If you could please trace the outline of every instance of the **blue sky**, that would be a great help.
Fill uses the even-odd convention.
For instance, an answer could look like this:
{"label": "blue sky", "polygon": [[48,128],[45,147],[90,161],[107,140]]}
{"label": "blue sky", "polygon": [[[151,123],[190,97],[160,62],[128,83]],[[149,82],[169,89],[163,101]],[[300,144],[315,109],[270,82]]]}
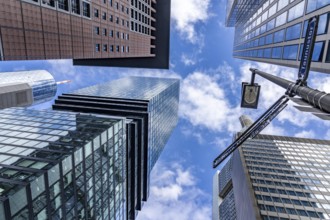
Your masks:
{"label": "blue sky", "polygon": [[[172,0],[171,49],[171,70],[154,70],[138,69],[81,67],[72,66],[72,60],[33,61],[5,62],[0,63],[0,72],[11,71],[44,69],[52,73],[57,81],[68,79],[72,80],[72,84],[59,86],[58,94],[95,84],[131,75],[170,77],[181,77],[181,85],[179,123],[155,167],[151,176],[151,195],[138,216],[138,220],[200,220],[211,219],[212,177],[216,171],[212,169],[212,161],[231,141],[233,133],[241,128],[238,119],[241,114],[249,114],[254,120],[268,107],[283,94],[284,90],[256,76],[256,81],[262,87],[258,110],[244,110],[239,107],[241,81],[250,81],[249,67],[254,67],[269,73],[289,79],[295,80],[297,73],[297,69],[285,68],[271,65],[249,62],[232,58],[232,49],[234,33],[234,29],[224,27],[226,0]],[[263,133],[324,139],[330,139],[329,123],[308,114],[296,111],[291,104],[267,128]],[[329,75],[311,72],[308,85],[330,93],[330,79]],[[51,103],[47,103],[35,108],[49,108]]]}

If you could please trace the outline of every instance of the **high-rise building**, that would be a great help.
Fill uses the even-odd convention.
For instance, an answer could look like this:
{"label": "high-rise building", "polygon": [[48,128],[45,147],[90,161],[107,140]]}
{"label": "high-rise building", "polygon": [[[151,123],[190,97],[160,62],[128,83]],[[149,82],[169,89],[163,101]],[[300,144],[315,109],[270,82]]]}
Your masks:
{"label": "high-rise building", "polygon": [[89,65],[135,67],[168,68],[169,64],[170,1],[170,0],[44,0],[0,0],[0,60],[28,60],[51,59],[73,59],[75,65]]}
{"label": "high-rise building", "polygon": [[6,72],[0,73],[0,109],[11,107],[23,107],[38,104],[52,100],[55,96],[57,90],[57,86],[55,81],[53,77],[49,72],[42,70],[36,70],[34,71]]}
{"label": "high-rise building", "polygon": [[4,220],[19,219],[64,219],[68,220],[75,219],[125,219],[126,214],[125,195],[125,170],[126,120],[122,118],[87,114],[81,114],[65,112],[29,110],[20,108],[11,108],[0,111],[0,219]]}
{"label": "high-rise building", "polygon": [[[328,168],[330,167],[329,155],[330,149],[330,141],[280,136],[266,135],[261,134],[253,139],[249,139],[238,149],[234,152],[232,156],[219,173],[214,178],[214,213],[219,212],[220,214],[214,214],[213,220],[217,219],[226,220],[237,219],[241,220],[263,219],[267,220],[278,219],[330,219],[330,172]],[[246,116],[244,120],[246,123]]]}
{"label": "high-rise building", "polygon": [[177,124],[178,116],[178,111],[179,93],[180,87],[178,79],[171,79],[147,77],[129,77],[85,88],[66,94],[59,96],[52,109],[59,110],[120,116],[132,120],[130,127],[134,122],[134,127],[127,128],[128,132],[127,137],[128,142],[126,151],[127,153],[127,214],[129,219],[134,219],[137,213],[137,210],[141,210],[143,202],[147,200],[149,193],[150,172],[160,155],[172,131]]}
{"label": "high-rise building", "polygon": [[307,20],[319,14],[318,30],[311,65],[311,70],[328,73],[330,73],[330,46],[329,42],[330,38],[329,27],[330,0],[262,0],[236,0],[238,1],[228,0],[227,6],[226,25],[229,27],[235,27],[235,36],[233,50],[233,56],[237,58],[297,68],[299,67],[305,35],[307,27]]}

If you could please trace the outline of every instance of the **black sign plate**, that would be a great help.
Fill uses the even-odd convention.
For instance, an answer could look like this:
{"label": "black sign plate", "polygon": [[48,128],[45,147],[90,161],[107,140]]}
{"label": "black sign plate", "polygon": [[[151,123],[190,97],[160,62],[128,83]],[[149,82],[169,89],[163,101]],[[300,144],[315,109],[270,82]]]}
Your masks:
{"label": "black sign plate", "polygon": [[309,19],[305,38],[303,47],[301,60],[298,75],[298,79],[303,82],[307,82],[306,81],[308,77],[310,67],[313,53],[314,45],[316,37],[318,24],[319,17],[317,16],[316,16]]}

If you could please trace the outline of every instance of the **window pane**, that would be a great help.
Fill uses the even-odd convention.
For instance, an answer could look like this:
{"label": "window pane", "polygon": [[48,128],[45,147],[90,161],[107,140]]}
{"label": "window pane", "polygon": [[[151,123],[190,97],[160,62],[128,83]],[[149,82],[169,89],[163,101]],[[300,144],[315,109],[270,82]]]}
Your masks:
{"label": "window pane", "polygon": [[265,43],[265,37],[261,37],[259,40],[259,46],[263,46]]}
{"label": "window pane", "polygon": [[300,36],[301,27],[301,23],[297,24],[287,28],[286,35],[286,41],[291,40],[298,39]]}
{"label": "window pane", "polygon": [[263,49],[259,49],[258,52],[258,57],[261,58],[263,57]]}
{"label": "window pane", "polygon": [[284,29],[281,30],[274,33],[274,43],[282,42],[284,38]]}
{"label": "window pane", "polygon": [[307,9],[306,13],[312,12],[313,11],[317,9],[330,4],[330,0],[308,0],[307,5]]}
{"label": "window pane", "polygon": [[277,27],[284,24],[286,21],[287,11],[286,11],[280,15],[276,18],[276,27]]}
{"label": "window pane", "polygon": [[293,7],[289,10],[288,19],[288,21],[291,21],[302,16],[304,11],[304,9],[305,1],[302,1],[302,2]]}
{"label": "window pane", "polygon": [[273,48],[272,51],[272,58],[275,59],[280,59],[282,54],[282,47],[275,47],[277,48]]}
{"label": "window pane", "polygon": [[289,1],[287,0],[279,0],[278,3],[278,11],[282,9],[283,8],[288,5]]}
{"label": "window pane", "polygon": [[326,34],[327,32],[329,17],[328,15],[330,14],[324,14],[319,17],[318,28],[317,34],[319,35],[322,34]]}
{"label": "window pane", "polygon": [[321,62],[322,60],[323,53],[324,47],[324,42],[316,42],[314,46],[313,54],[312,59],[312,61],[317,62]]}
{"label": "window pane", "polygon": [[330,62],[330,42],[328,42],[328,47],[327,51],[326,60],[325,62]]}
{"label": "window pane", "polygon": [[273,19],[267,23],[267,31],[272,30],[275,26],[275,19]]}
{"label": "window pane", "polygon": [[266,44],[271,44],[273,41],[273,34],[270,34],[266,36]]}
{"label": "window pane", "polygon": [[270,17],[276,13],[277,3],[275,3],[269,10],[269,17]]}
{"label": "window pane", "polygon": [[295,45],[285,46],[283,52],[283,59],[292,60],[296,60],[298,51],[298,44]]}
{"label": "window pane", "polygon": [[264,50],[264,58],[271,58],[271,48],[267,48],[265,49]]}

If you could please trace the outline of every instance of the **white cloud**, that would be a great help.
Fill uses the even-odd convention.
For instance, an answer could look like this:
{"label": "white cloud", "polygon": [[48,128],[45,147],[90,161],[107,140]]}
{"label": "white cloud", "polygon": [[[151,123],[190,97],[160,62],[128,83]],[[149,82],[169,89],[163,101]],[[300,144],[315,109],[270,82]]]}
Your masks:
{"label": "white cloud", "polygon": [[304,130],[300,132],[299,132],[294,135],[295,137],[306,138],[315,138],[315,136],[316,136],[314,131],[310,130],[306,131],[308,130]]}
{"label": "white cloud", "polygon": [[186,66],[190,66],[195,65],[197,61],[196,62],[196,58],[193,57],[186,54],[182,54],[181,56],[181,60]]}
{"label": "white cloud", "polygon": [[196,0],[172,0],[172,9],[171,7],[172,18],[175,23],[175,27],[182,37],[192,43],[199,43],[200,34],[196,33],[195,26],[198,22],[206,22],[209,16],[208,10],[210,5],[210,0],[202,0],[204,1]]}
{"label": "white cloud", "polygon": [[217,82],[217,77],[200,72],[194,72],[185,78],[182,83],[182,87],[180,105],[180,116],[183,118],[188,120],[192,125],[205,127],[213,131],[222,131],[227,130],[231,132],[239,130],[239,123],[238,118],[241,114],[241,109],[238,107],[231,107],[228,101],[229,100],[224,91]]}
{"label": "white cloud", "polygon": [[197,186],[197,182],[190,169],[184,168],[179,164],[175,163],[171,165],[167,165],[159,161],[158,161],[151,174],[151,188],[150,195],[142,210],[138,215],[138,220],[171,220],[175,219],[186,220],[200,220],[211,219],[211,197],[199,188]]}

